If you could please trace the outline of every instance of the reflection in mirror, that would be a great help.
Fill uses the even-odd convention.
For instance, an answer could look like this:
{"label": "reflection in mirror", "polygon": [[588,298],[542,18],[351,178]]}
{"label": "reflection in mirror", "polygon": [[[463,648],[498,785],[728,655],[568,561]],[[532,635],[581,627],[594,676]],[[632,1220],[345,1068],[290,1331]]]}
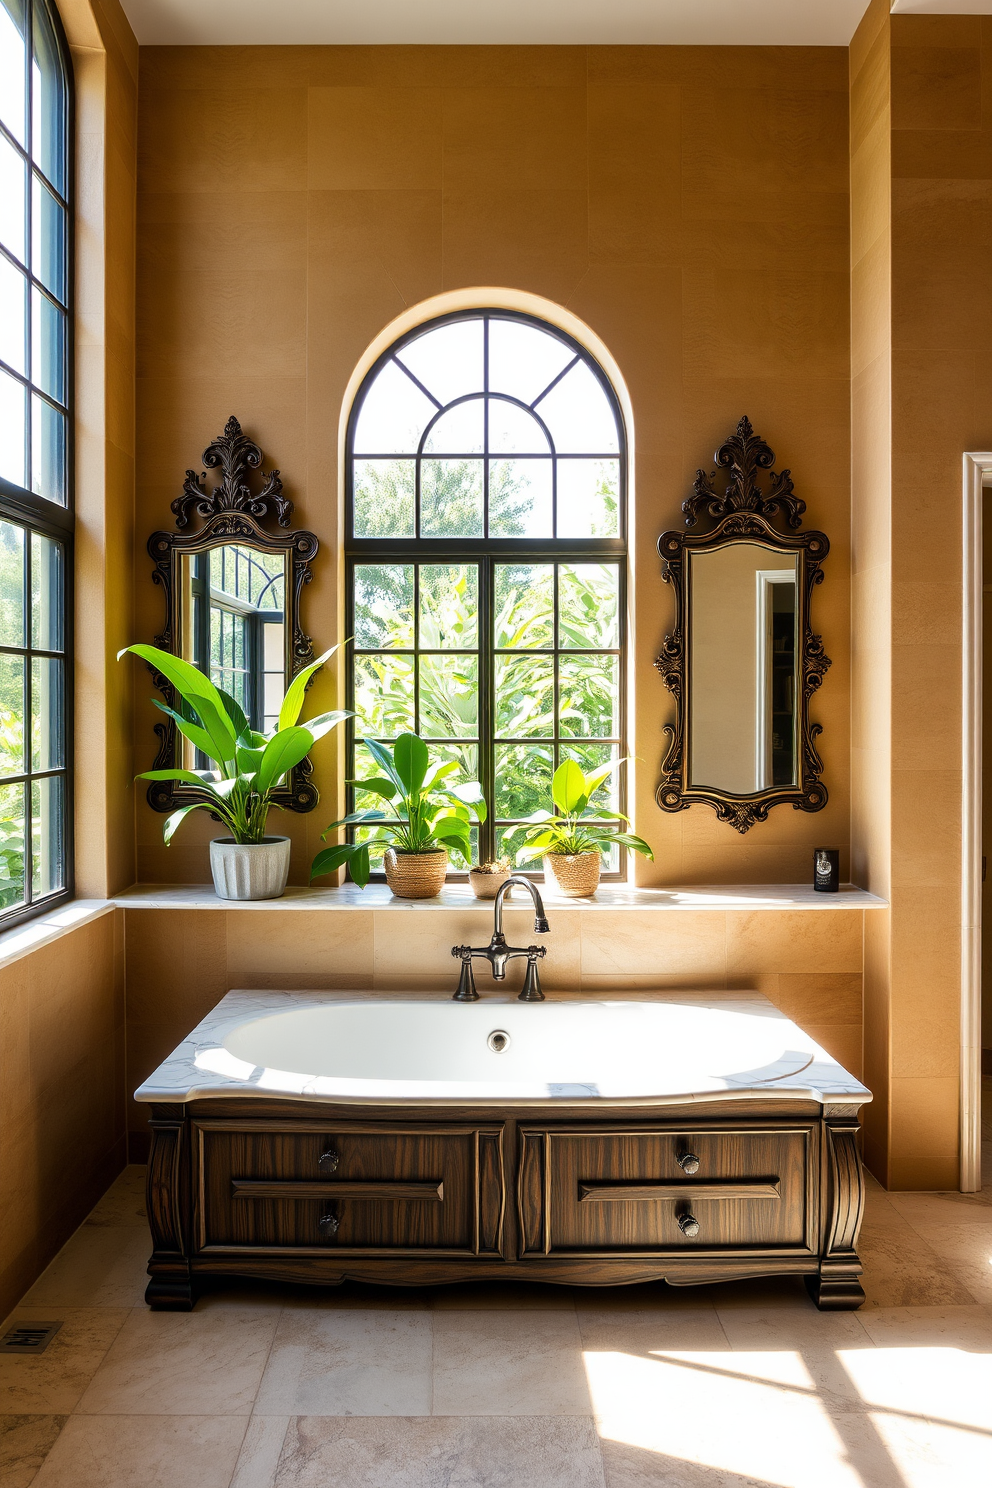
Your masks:
{"label": "reflection in mirror", "polygon": [[286,555],[256,550],[243,544],[228,544],[198,553],[184,554],[181,561],[182,591],[179,653],[211,676],[213,683],[229,693],[241,705],[253,729],[263,732],[274,728],[287,683],[287,656],[285,623]]}
{"label": "reflection in mirror", "polygon": [[798,559],[753,543],[739,542],[690,554],[690,785],[716,788],[729,794],[746,795],[777,785],[797,784],[796,696],[798,691],[796,630]]}

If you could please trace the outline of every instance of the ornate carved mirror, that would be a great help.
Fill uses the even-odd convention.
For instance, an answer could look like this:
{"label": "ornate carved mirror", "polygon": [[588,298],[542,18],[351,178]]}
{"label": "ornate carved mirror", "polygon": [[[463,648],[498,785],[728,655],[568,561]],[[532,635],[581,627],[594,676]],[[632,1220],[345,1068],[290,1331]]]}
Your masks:
{"label": "ornate carved mirror", "polygon": [[[814,742],[822,729],[809,721],[809,702],[831,663],[810,623],[811,594],[823,576],[821,566],[830,546],[823,532],[799,530],[806,504],[795,495],[790,471],[773,472],[774,454],[745,417],[715,455],[717,467],[730,473],[724,491],[716,489],[717,472],[697,471],[692,495],[683,504],[686,529],[694,529],[702,516],[714,524],[709,532],[666,531],[659,540],[664,579],[674,587],[677,619],[655,664],[676,702],[676,722],[665,729],[670,741],[655,799],[664,811],[679,811],[702,800],[742,834],[780,803],[811,812],[824,807],[828,793],[819,778],[823,767]],[[757,483],[762,472],[769,472],[765,491]],[[776,518],[786,530],[776,531]]]}
{"label": "ornate carved mirror", "polygon": [[[220,472],[220,481],[208,491],[205,475],[187,469],[181,495],[172,502],[177,532],[154,532],[146,546],[155,566],[153,579],[165,588],[166,624],[155,644],[196,664],[240,703],[254,728],[265,732],[275,725],[284,692],[293,676],[313,658],[313,646],[300,624],[300,597],[319,543],[312,532],[290,529],[293,504],[283,494],[279,470],[261,473],[252,489],[252,474],[262,466],[262,449],[246,437],[234,416],[203,453],[203,466]],[[160,745],[154,768],[210,768],[167,717],[155,729]],[[296,766],[274,798],[278,804],[301,813],[313,809],[318,800],[308,757]],[[197,798],[195,788],[153,781],[146,795],[153,808],[166,813]],[[161,674],[152,673],[169,706],[177,706],[172,687]],[[277,531],[266,531],[267,520],[274,516]],[[202,521],[187,532],[192,515]]]}

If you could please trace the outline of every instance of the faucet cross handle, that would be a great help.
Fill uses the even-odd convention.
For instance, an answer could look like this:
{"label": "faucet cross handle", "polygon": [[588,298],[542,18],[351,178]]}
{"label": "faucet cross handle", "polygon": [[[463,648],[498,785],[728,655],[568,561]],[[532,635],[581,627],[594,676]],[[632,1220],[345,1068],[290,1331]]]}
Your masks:
{"label": "faucet cross handle", "polygon": [[452,956],[461,959],[461,968],[458,987],[452,999],[467,1002],[479,1000],[479,995],[476,988],[472,964],[473,949],[468,945],[452,947]]}

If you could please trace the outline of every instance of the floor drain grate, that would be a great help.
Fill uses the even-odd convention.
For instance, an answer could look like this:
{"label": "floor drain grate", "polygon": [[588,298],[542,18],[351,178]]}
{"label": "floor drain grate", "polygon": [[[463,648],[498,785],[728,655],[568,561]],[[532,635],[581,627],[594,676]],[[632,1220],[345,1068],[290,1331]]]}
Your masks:
{"label": "floor drain grate", "polygon": [[37,1355],[43,1352],[63,1325],[61,1321],[16,1325],[0,1338],[0,1351],[7,1354],[30,1354]]}

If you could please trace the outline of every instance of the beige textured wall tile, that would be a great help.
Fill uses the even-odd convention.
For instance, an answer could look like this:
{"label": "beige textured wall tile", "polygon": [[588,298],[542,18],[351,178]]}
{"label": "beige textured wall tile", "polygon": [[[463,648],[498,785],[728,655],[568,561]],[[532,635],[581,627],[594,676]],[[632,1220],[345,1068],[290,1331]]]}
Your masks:
{"label": "beige textured wall tile", "polygon": [[470,190],[482,180],[496,190],[585,189],[587,181],[586,131],[586,91],[584,87],[563,88],[514,86],[505,88],[447,88],[444,93],[443,116],[443,173],[445,190]]}
{"label": "beige textured wall tile", "polygon": [[308,185],[315,190],[387,189],[392,188],[429,189],[441,186],[441,92],[435,88],[369,88],[337,86],[309,88]]}
{"label": "beige textured wall tile", "polygon": [[584,916],[581,923],[583,978],[615,975],[666,978],[683,974],[712,979],[716,985],[722,985],[726,975],[726,934],[725,917],[722,911],[680,912],[676,913],[634,912],[613,913],[598,911]]}
{"label": "beige textured wall tile", "polygon": [[[429,990],[456,988],[461,964],[450,954],[453,945],[487,946],[492,930],[492,909],[481,905],[463,910],[418,912],[413,905],[408,912],[398,910],[374,911],[374,984],[377,988]],[[533,943],[546,947],[546,955],[539,965],[540,979],[547,987],[568,990],[579,988],[579,942],[581,913],[547,906],[551,933],[545,936],[534,934],[533,910],[507,908],[504,915],[504,932],[510,945],[526,947]],[[490,991],[515,992],[522,986],[526,961],[510,962],[504,984],[494,984],[485,961],[474,962],[474,971],[480,996]]]}
{"label": "beige textured wall tile", "polygon": [[295,986],[330,987],[370,987],[373,967],[373,912],[351,911],[347,913],[298,911],[290,914],[268,913],[235,910],[226,912],[227,976],[231,987],[280,987],[292,985],[284,979],[290,975]]}
{"label": "beige textured wall tile", "polygon": [[729,973],[738,975],[751,971],[769,971],[795,973],[859,973],[862,965],[863,912],[838,910],[820,913],[762,912],[749,913],[733,911],[727,912],[727,956]]}

